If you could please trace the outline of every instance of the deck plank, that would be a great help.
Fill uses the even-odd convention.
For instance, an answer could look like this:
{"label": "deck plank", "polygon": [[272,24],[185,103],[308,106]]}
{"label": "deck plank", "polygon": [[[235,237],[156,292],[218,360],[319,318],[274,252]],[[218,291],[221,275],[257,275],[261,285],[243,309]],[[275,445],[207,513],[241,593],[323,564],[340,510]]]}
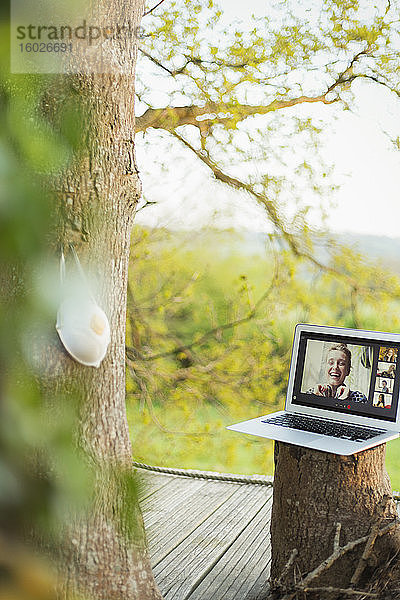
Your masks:
{"label": "deck plank", "polygon": [[246,590],[246,594],[243,598],[243,600],[264,600],[267,596],[269,587],[268,582],[270,574],[270,561],[268,564],[260,574],[256,581],[250,588]]}
{"label": "deck plank", "polygon": [[186,513],[190,507],[191,503],[199,502],[202,497],[207,494],[207,482],[200,480],[193,480],[185,482],[183,479],[178,488],[176,485],[168,490],[168,496],[163,502],[156,505],[156,510],[149,510],[145,518],[145,523],[149,532],[156,531],[161,534],[167,535],[166,528],[170,528],[171,521],[184,521]]}
{"label": "deck plank", "polygon": [[174,517],[172,514],[163,528],[155,531],[151,527],[148,535],[150,552],[153,567],[157,566],[166,556],[172,552],[192,534],[198,529],[219,509],[224,505],[239,488],[239,486],[234,484],[227,485],[220,482],[209,482],[201,495],[200,494],[195,498],[189,498],[186,506],[179,511],[176,511]]}
{"label": "deck plank", "polygon": [[142,511],[147,517],[147,523],[150,525],[158,515],[162,516],[164,521],[172,507],[178,503],[184,501],[186,494],[190,494],[190,490],[199,488],[203,482],[199,480],[177,477],[170,477],[170,479],[167,485],[158,489],[150,496],[140,502]]}
{"label": "deck plank", "polygon": [[241,485],[237,491],[171,552],[154,569],[155,576],[166,600],[184,599],[189,597],[191,593],[212,569],[247,526],[249,521],[258,513],[261,507],[265,502],[265,491],[262,487]]}
{"label": "deck plank", "polygon": [[167,476],[163,474],[147,472],[142,471],[138,473],[139,483],[139,500],[141,504],[145,502],[144,501],[157,492],[161,492],[161,489],[171,484],[171,481],[177,477]]}
{"label": "deck plank", "polygon": [[217,598],[221,600],[233,600],[237,598],[245,599],[247,591],[256,584],[260,576],[269,565],[271,556],[269,527],[272,507],[272,488],[259,511],[249,522],[238,538],[221,558],[215,566],[191,593],[190,600],[200,600],[204,598]]}

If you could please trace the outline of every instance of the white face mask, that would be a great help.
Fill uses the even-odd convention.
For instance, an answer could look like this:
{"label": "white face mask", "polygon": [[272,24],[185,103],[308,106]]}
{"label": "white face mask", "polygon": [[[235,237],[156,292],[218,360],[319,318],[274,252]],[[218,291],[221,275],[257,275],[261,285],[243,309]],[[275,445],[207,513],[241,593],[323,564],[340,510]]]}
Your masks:
{"label": "white face mask", "polygon": [[[91,293],[85,276],[76,253],[72,247],[78,270],[81,277],[82,287],[78,290],[74,290],[72,285],[70,290],[66,290],[66,299],[62,301],[57,314],[56,330],[65,348],[72,358],[81,364],[88,366],[99,367],[106,354],[110,339],[110,328],[108,318],[102,309],[98,306]],[[65,290],[65,261],[62,253],[60,265],[61,279]]]}

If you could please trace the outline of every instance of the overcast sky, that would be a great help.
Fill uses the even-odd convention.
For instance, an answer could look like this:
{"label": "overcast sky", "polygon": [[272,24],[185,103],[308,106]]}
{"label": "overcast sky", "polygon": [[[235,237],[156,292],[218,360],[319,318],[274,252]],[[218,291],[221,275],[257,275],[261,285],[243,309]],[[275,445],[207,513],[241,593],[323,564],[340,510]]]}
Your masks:
{"label": "overcast sky", "polygon": [[[358,87],[358,103],[356,113],[343,112],[336,121],[332,121],[325,136],[324,149],[327,159],[335,165],[335,176],[342,186],[333,196],[335,208],[330,210],[329,226],[332,230],[400,237],[400,199],[399,195],[400,151],[394,148],[385,131],[395,136],[400,134],[400,101],[383,88],[372,90],[372,86],[359,82]],[[146,199],[157,201],[156,207],[149,207],[137,214],[137,221],[149,225],[178,225],[185,228],[211,224],[223,227],[242,227],[253,230],[269,230],[262,211],[246,197],[232,193],[221,185],[212,182],[207,169],[198,168],[197,161],[187,158],[177,147],[173,170],[150,176],[145,169],[142,174]],[[251,13],[261,16],[266,5],[265,0],[220,0],[226,21],[238,19],[248,20]],[[139,135],[137,141],[139,166],[153,157],[157,162],[157,152],[165,152],[159,142],[157,149],[151,150],[152,137],[148,136],[148,143],[145,150]],[[326,115],[326,107],[322,106],[317,109],[321,116]]]}

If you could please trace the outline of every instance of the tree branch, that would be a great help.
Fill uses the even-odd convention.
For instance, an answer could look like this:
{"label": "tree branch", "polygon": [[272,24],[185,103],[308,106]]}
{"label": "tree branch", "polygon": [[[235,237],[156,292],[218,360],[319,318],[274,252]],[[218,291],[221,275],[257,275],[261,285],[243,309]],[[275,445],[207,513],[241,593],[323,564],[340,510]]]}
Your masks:
{"label": "tree branch", "polygon": [[[385,535],[397,527],[399,527],[399,520],[397,517],[384,527],[380,528],[390,497],[384,496],[378,507],[379,520],[372,527],[369,534],[349,542],[342,547],[338,546],[338,538],[340,534],[339,522],[336,528],[333,552],[320,564],[313,570],[308,573],[301,581],[297,582],[281,597],[281,600],[294,600],[297,596],[297,592],[308,593],[316,593],[320,592],[331,593],[339,593],[350,596],[374,597],[378,597],[377,594],[355,589],[354,588],[360,577],[377,538]],[[365,543],[364,550],[352,578],[349,588],[321,587],[312,587],[312,582],[317,579],[341,558],[359,546]],[[283,570],[286,574],[288,565],[292,564],[297,551],[294,550],[287,564]],[[276,582],[277,587],[282,587],[281,581],[283,577],[282,574]]]}
{"label": "tree branch", "polygon": [[[327,570],[339,559],[358,546],[369,541],[371,533],[358,539],[347,543],[346,545],[337,549],[325,560],[304,578],[301,585],[302,589],[309,587],[309,584]],[[391,531],[396,527],[398,527],[399,523],[396,518],[396,520],[390,523],[376,532],[373,533],[375,543],[376,538],[382,536]]]}
{"label": "tree branch", "polygon": [[245,191],[255,198],[265,209],[270,220],[277,230],[281,233],[294,255],[298,257],[303,257],[323,271],[338,276],[346,281],[352,288],[357,287],[357,283],[350,277],[346,274],[333,267],[322,263],[311,254],[308,250],[301,248],[294,235],[288,232],[278,213],[274,203],[264,195],[254,190],[251,184],[246,183],[223,172],[205,152],[195,148],[184,138],[174,131],[173,135],[183,143],[187,147],[192,150],[201,161],[208,166],[213,173],[216,179],[226,184],[235,189]]}
{"label": "tree branch", "polygon": [[337,588],[330,586],[326,587],[304,588],[300,589],[305,593],[320,593],[339,594],[342,596],[349,596],[360,597],[361,599],[368,598],[378,598],[378,594],[376,593],[355,590],[351,588]]}
{"label": "tree branch", "polygon": [[[363,77],[368,78],[382,85],[389,86],[374,76],[365,74],[353,74],[352,70],[355,64],[362,57],[368,55],[370,48],[369,43],[366,48],[355,54],[349,62],[345,70],[338,74],[335,80],[324,93],[317,96],[309,96],[305,95],[287,100],[275,100],[265,105],[251,106],[253,105],[209,102],[201,106],[193,105],[180,107],[148,108],[145,113],[136,119],[136,132],[144,131],[150,127],[163,129],[171,131],[182,125],[190,124],[199,127],[201,117],[201,122],[222,123],[229,121],[239,122],[253,115],[260,115],[306,103],[316,103],[331,104],[337,102],[339,98],[328,100],[326,96],[338,87],[349,84],[357,78]],[[198,58],[185,55],[186,61],[179,69],[171,70],[140,47],[142,54],[163,70],[173,77],[179,74],[183,74],[188,64],[200,64],[207,63],[233,69],[243,69],[250,65],[245,63],[237,64],[231,64],[216,60],[208,61]]]}
{"label": "tree branch", "polygon": [[144,17],[150,14],[164,2],[164,0],[160,0],[158,3],[149,10],[143,13],[143,17]]}
{"label": "tree branch", "polygon": [[[199,127],[204,123],[223,123],[229,121],[240,122],[250,116],[267,114],[274,111],[283,109],[306,103],[316,103],[331,104],[338,101],[338,99],[327,100],[326,93],[318,96],[301,96],[287,100],[275,100],[268,104],[262,105],[231,104],[227,103],[208,102],[201,106],[195,105],[177,107],[149,108],[140,116],[136,117],[136,132],[144,132],[150,127],[167,130],[171,132],[183,125],[192,125]],[[171,74],[177,73],[177,71],[173,72],[162,65],[158,65]],[[143,51],[142,52],[154,62],[158,62]]]}
{"label": "tree branch", "polygon": [[353,56],[345,70],[340,73],[337,77],[333,84],[329,85],[328,92],[332,91],[337,87],[344,84],[349,84],[359,76],[354,74],[352,70],[355,63],[363,56],[367,55],[370,49],[369,43],[365,48]]}
{"label": "tree branch", "polygon": [[[173,76],[177,73],[173,71],[172,71],[165,66],[160,62],[148,53],[142,48],[139,47],[139,51],[150,60],[159,67],[165,71],[172,76]],[[137,127],[137,123],[134,131],[138,131]],[[155,110],[153,109],[148,109],[151,110]]]}
{"label": "tree branch", "polygon": [[296,547],[295,549],[293,549],[291,554],[288,560],[281,573],[279,578],[276,583],[276,585],[280,585],[282,582],[284,578],[289,571],[290,567],[293,565],[294,561],[298,554],[298,551]]}
{"label": "tree branch", "polygon": [[369,557],[372,553],[375,542],[379,534],[379,531],[388,505],[391,499],[387,494],[382,499],[378,506],[379,517],[380,517],[372,527],[365,547],[356,569],[351,580],[350,585],[353,589],[357,585],[367,565]]}
{"label": "tree branch", "polygon": [[335,534],[333,547],[334,551],[337,551],[339,549],[340,545],[340,536],[342,524],[339,521],[336,526],[336,529]]}
{"label": "tree branch", "polygon": [[135,209],[135,215],[137,214],[147,207],[152,205],[156,205],[158,203],[155,201],[151,201],[145,200],[145,203],[140,207]]}
{"label": "tree branch", "polygon": [[[204,333],[199,339],[187,344],[182,343],[179,347],[179,350],[189,350],[196,346],[204,344],[210,336],[214,335],[223,331],[234,328],[249,321],[255,317],[260,307],[269,295],[274,287],[278,277],[278,267],[276,266],[275,271],[270,284],[267,289],[257,301],[251,311],[246,316],[228,323],[217,326]],[[128,361],[135,359],[135,360],[150,361],[155,360],[176,354],[178,350],[177,347],[172,350],[148,356],[143,356],[137,357],[134,349],[127,346],[126,349],[126,357]]]}

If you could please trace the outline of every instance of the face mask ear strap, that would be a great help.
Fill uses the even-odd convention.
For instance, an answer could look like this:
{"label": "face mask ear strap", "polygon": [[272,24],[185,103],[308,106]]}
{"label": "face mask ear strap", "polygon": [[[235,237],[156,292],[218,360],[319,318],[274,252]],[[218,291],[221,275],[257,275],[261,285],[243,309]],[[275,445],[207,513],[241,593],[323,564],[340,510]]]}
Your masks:
{"label": "face mask ear strap", "polygon": [[72,243],[70,243],[69,246],[74,258],[78,272],[90,296],[93,301],[95,301],[93,294],[92,294],[90,286],[88,280],[84,271],[81,265],[79,258],[75,249]]}
{"label": "face mask ear strap", "polygon": [[61,247],[60,266],[60,279],[61,285],[63,285],[65,281],[65,259],[63,250]]}

